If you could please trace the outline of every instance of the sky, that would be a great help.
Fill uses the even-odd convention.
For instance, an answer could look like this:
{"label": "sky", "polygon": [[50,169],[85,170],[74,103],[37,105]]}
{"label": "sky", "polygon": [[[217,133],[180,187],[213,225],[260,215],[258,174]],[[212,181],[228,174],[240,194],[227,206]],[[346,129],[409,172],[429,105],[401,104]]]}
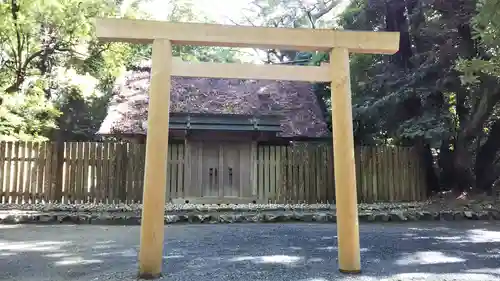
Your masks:
{"label": "sky", "polygon": [[[195,13],[205,15],[208,19],[221,24],[234,24],[234,22],[245,23],[242,10],[252,7],[253,8],[251,4],[252,0],[150,0],[141,7],[156,20],[167,20],[170,10],[171,12],[169,1],[184,1],[191,2],[194,6],[196,10]],[[239,50],[243,52],[239,57],[239,59],[245,62],[262,63],[264,52],[246,48]],[[345,9],[350,0],[339,0],[342,2],[331,12],[337,14]],[[301,0],[305,2],[310,1],[315,4],[316,0]],[[248,11],[244,14],[250,15]]]}
{"label": "sky", "polygon": [[[191,0],[195,7],[206,14],[209,18],[219,23],[227,24],[231,24],[230,20],[228,20],[228,16],[232,19],[237,18],[241,15],[241,10],[249,6],[250,0]],[[166,20],[169,10],[168,5],[169,0],[150,0],[150,3],[146,4],[145,7],[153,16],[156,20]]]}
{"label": "sky", "polygon": [[[233,24],[230,19],[234,20],[241,19],[243,9],[250,7],[251,0],[190,0],[199,11],[203,11],[203,14],[207,15],[210,19],[222,24]],[[148,4],[144,4],[144,8],[157,20],[164,20],[167,18],[169,11],[169,0],[150,0]],[[351,0],[340,0],[341,4],[338,7],[336,12],[342,11]],[[310,1],[315,2],[314,0],[301,0],[305,2]]]}

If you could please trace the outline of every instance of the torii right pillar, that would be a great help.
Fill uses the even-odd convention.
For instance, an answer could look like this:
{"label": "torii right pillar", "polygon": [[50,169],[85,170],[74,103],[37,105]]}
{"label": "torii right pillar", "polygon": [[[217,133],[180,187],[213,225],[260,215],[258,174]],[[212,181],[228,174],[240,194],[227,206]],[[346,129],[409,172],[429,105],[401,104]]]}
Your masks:
{"label": "torii right pillar", "polygon": [[338,255],[339,271],[346,273],[361,273],[359,230],[357,203],[357,198],[353,131],[349,60],[349,51],[345,48],[333,48],[330,55],[331,76],[332,74],[331,86],[333,146],[334,156],[334,167],[336,203],[337,227]]}

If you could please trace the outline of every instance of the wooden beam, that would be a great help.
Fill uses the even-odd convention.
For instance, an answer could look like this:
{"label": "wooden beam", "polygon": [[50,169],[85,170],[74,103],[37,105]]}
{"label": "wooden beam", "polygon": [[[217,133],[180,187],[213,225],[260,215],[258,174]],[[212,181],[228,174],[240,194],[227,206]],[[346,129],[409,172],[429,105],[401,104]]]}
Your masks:
{"label": "wooden beam", "polygon": [[156,39],[170,39],[174,44],[189,45],[233,47],[270,48],[286,50],[312,51],[317,50],[328,51],[334,47],[344,48],[355,53],[390,54],[397,52],[399,45],[399,33],[393,32],[347,31],[339,31],[327,29],[281,28],[223,25],[216,24],[184,23],[108,18],[101,18],[96,20],[96,36],[102,40],[149,44]]}
{"label": "wooden beam", "polygon": [[331,82],[330,68],[326,63],[319,66],[295,66],[287,65],[251,64],[229,63],[194,62],[186,62],[179,59],[173,59],[172,76],[191,77],[225,78],[246,79],[273,80],[303,81],[312,82]]}
{"label": "wooden beam", "polygon": [[166,194],[168,142],[169,130],[165,128],[165,124],[169,125],[170,89],[172,57],[171,41],[161,39],[153,41],[152,58],[152,72],[149,96],[148,119],[148,129],[146,143],[146,151],[142,216],[140,238],[139,267],[139,274],[141,278],[155,278],[160,277],[163,259],[164,223],[164,210]]}
{"label": "wooden beam", "polygon": [[336,48],[331,51],[330,60],[337,62],[332,67],[331,98],[332,102],[332,123],[334,154],[334,167],[336,202],[337,224],[338,254],[339,266],[340,272],[351,273],[357,273],[361,271],[357,198],[353,132],[349,61],[349,54],[347,49]]}

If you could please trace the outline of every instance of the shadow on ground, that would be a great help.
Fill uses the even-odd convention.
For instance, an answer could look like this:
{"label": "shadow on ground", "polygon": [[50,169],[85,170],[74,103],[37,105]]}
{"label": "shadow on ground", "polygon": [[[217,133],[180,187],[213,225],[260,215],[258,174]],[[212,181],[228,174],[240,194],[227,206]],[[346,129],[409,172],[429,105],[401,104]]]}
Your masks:
{"label": "shadow on ground", "polygon": [[[355,280],[437,280],[500,280],[500,224],[487,222],[460,222],[462,223],[376,224],[361,225],[361,237],[363,273],[355,278],[339,274],[337,269],[336,224],[288,224],[190,225],[168,226],[166,232],[164,280],[277,280],[296,281]],[[137,255],[139,239],[139,227],[76,225],[46,226],[25,225],[21,226],[0,226],[0,280],[133,280],[137,271]]]}

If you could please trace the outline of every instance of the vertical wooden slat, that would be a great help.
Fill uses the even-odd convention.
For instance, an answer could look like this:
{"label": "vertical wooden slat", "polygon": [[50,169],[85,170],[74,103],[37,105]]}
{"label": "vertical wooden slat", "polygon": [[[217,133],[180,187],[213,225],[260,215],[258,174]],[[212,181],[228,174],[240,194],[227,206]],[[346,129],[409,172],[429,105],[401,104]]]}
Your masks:
{"label": "vertical wooden slat", "polygon": [[280,203],[281,198],[282,177],[281,149],[281,146],[275,146],[275,180],[276,178],[275,187],[275,197],[276,203]]}
{"label": "vertical wooden slat", "polygon": [[314,181],[318,191],[319,195],[319,202],[324,203],[326,203],[326,189],[321,184],[320,172],[322,155],[321,154],[320,147],[316,147],[314,154],[314,158],[315,160],[313,163],[314,169],[313,167],[315,179]]}
{"label": "vertical wooden slat", "polygon": [[358,167],[359,171],[359,180],[358,185],[360,185],[360,187],[363,199],[362,203],[370,203],[371,199],[368,192],[369,190],[367,186],[366,178],[367,168],[366,170],[366,165],[368,161],[367,152],[364,146],[360,146],[358,149],[359,153],[359,160],[360,162]]}
{"label": "vertical wooden slat", "polygon": [[5,177],[6,173],[10,170],[5,168],[6,152],[6,142],[4,141],[0,141],[0,202],[3,203],[7,203],[6,192],[6,188]]}
{"label": "vertical wooden slat", "polygon": [[355,147],[354,153],[355,161],[355,171],[356,181],[357,197],[358,203],[363,202],[365,200],[362,188],[362,184],[360,172],[360,149],[359,147]]}
{"label": "vertical wooden slat", "polygon": [[316,173],[315,164],[317,161],[316,157],[316,153],[317,147],[313,147],[309,150],[308,161],[309,185],[312,192],[311,193],[311,203],[319,203],[320,201],[320,190],[317,184],[316,183]]}
{"label": "vertical wooden slat", "polygon": [[410,158],[408,162],[408,170],[409,182],[408,180],[409,185],[408,188],[410,188],[411,196],[412,196],[412,200],[416,200],[417,196],[415,186],[416,182],[415,173],[415,153],[413,148],[412,147],[409,151]]}
{"label": "vertical wooden slat", "polygon": [[365,197],[367,201],[366,203],[372,203],[373,201],[372,187],[371,172],[371,162],[372,154],[368,147],[362,145],[361,149],[363,157],[362,164],[362,182],[365,195]]}
{"label": "vertical wooden slat", "polygon": [[292,145],[288,145],[287,147],[286,145],[287,163],[287,184],[288,196],[287,201],[293,203],[296,197],[295,196],[295,191],[293,173],[293,168],[292,149]]}
{"label": "vertical wooden slat", "polygon": [[116,164],[118,160],[118,155],[117,151],[119,143],[110,143],[110,146],[109,157],[110,155],[108,167],[109,171],[109,175],[110,175],[108,183],[109,187],[109,194],[110,202],[113,203],[117,203],[117,195],[116,191],[117,189],[117,185],[119,185],[117,172],[117,168],[118,168]]}
{"label": "vertical wooden slat", "polygon": [[24,183],[26,190],[28,194],[28,199],[32,202],[30,203],[35,203],[36,201],[35,195],[35,191],[32,184],[32,177],[33,159],[35,156],[33,153],[33,142],[30,141],[26,143],[26,150],[25,154],[26,162],[26,168],[25,172]]}
{"label": "vertical wooden slat", "polygon": [[[187,139],[185,139],[184,144],[184,150],[183,177],[184,179],[183,184],[182,197],[185,198],[191,196],[192,196],[192,190],[191,192],[192,186],[193,169],[192,165],[194,164],[192,161],[192,155],[193,151],[190,142],[189,143]],[[253,188],[252,183],[250,183],[249,190],[250,194]],[[252,169],[251,167],[250,170]]]}
{"label": "vertical wooden slat", "polygon": [[266,200],[266,204],[270,200],[271,196],[272,196],[270,188],[270,159],[270,152],[271,146],[267,145],[263,147],[263,153],[262,158],[263,168],[264,188],[266,196],[265,195]]}
{"label": "vertical wooden slat", "polygon": [[70,162],[71,147],[70,142],[64,142],[63,146],[64,148],[63,167],[62,171],[64,183],[63,189],[64,189],[63,193],[62,193],[64,198],[63,199],[64,202],[69,202],[69,196],[71,195],[70,176],[71,160]]}
{"label": "vertical wooden slat", "polygon": [[45,142],[45,148],[44,146],[45,153],[44,174],[44,179],[43,177],[44,184],[44,188],[42,196],[41,194],[41,198],[44,202],[48,202],[51,197],[52,189],[51,166],[52,168],[52,147],[50,142]]}
{"label": "vertical wooden slat", "polygon": [[69,142],[70,148],[70,155],[69,160],[70,166],[69,164],[70,170],[70,196],[68,196],[69,200],[74,203],[75,203],[78,198],[77,193],[77,184],[78,180],[77,175],[77,159],[78,147],[76,142],[71,142],[70,144]]}
{"label": "vertical wooden slat", "polygon": [[90,151],[90,147],[91,143],[89,142],[84,142],[83,145],[83,151],[82,172],[82,196],[81,200],[83,200],[83,202],[89,202],[89,194],[90,196],[89,187],[89,173]]}
{"label": "vertical wooden slat", "polygon": [[336,191],[335,176],[334,157],[333,148],[330,146],[326,147],[324,147],[325,153],[327,157],[327,165],[325,165],[325,171],[328,182],[328,185],[331,191],[331,194],[332,202],[336,202]]}
{"label": "vertical wooden slat", "polygon": [[280,158],[280,184],[278,187],[279,197],[280,203],[286,203],[287,201],[288,196],[287,183],[287,174],[286,149],[286,145],[282,145],[279,152]]}
{"label": "vertical wooden slat", "polygon": [[138,201],[137,200],[136,195],[137,195],[136,184],[137,180],[136,175],[137,175],[136,170],[137,172],[136,166],[138,162],[137,148],[137,144],[131,143],[129,144],[128,163],[128,164],[130,168],[130,174],[128,179],[129,183],[129,190],[130,194],[129,197],[130,203],[134,203]]}
{"label": "vertical wooden slat", "polygon": [[408,192],[407,187],[408,189],[407,180],[407,151],[406,147],[400,147],[399,151],[400,153],[399,157],[400,173],[401,173],[400,180],[400,186],[398,190],[399,190],[400,196],[406,200],[407,201],[411,201],[411,193]]}
{"label": "vertical wooden slat", "polygon": [[379,149],[379,156],[377,164],[378,164],[377,168],[378,174],[382,175],[381,176],[381,180],[379,183],[379,190],[382,194],[384,199],[383,200],[383,201],[388,202],[390,201],[388,185],[388,181],[390,176],[387,168],[386,170],[383,164],[388,161],[389,149],[387,146],[380,146]]}
{"label": "vertical wooden slat", "polygon": [[387,156],[386,158],[387,160],[385,164],[385,168],[388,172],[387,182],[387,186],[389,197],[389,201],[394,203],[395,199],[394,186],[395,181],[395,171],[394,160],[394,156],[395,150],[394,152],[394,147],[390,146],[392,147],[387,147]]}
{"label": "vertical wooden slat", "polygon": [[95,192],[96,202],[99,203],[103,202],[104,197],[103,188],[103,170],[104,162],[102,161],[103,157],[104,149],[104,144],[102,143],[98,143],[96,144],[95,169],[95,178],[96,176],[95,185]]}
{"label": "vertical wooden slat", "polygon": [[[332,154],[334,158],[333,152],[334,153],[332,149],[323,146],[319,148],[321,157],[319,169],[320,173],[321,185],[325,190],[326,198],[326,203],[333,204],[334,202],[334,197],[335,187],[330,183],[329,178],[329,174],[334,174],[334,167],[330,165],[330,157],[332,156],[327,154]],[[328,170],[330,168],[333,170]]]}
{"label": "vertical wooden slat", "polygon": [[27,203],[29,200],[29,194],[24,181],[25,177],[24,175],[25,171],[26,161],[27,154],[26,156],[26,147],[27,143],[23,141],[24,142],[19,142],[19,146],[18,161],[19,165],[18,176],[18,182],[19,202],[22,203],[22,202]]}
{"label": "vertical wooden slat", "polygon": [[91,203],[95,203],[96,201],[96,191],[95,187],[96,169],[96,143],[92,141],[89,145],[89,161],[88,165],[89,165],[88,169],[89,177],[89,202]]}
{"label": "vertical wooden slat", "polygon": [[426,190],[427,192],[426,183],[426,172],[424,168],[424,166],[422,162],[422,158],[420,157],[418,157],[418,161],[419,175],[419,186],[418,184],[419,192],[419,198],[416,200],[421,201],[423,201],[427,199],[426,196]]}
{"label": "vertical wooden slat", "polygon": [[141,180],[143,176],[142,169],[142,165],[144,156],[144,152],[142,148],[142,145],[136,143],[135,147],[136,161],[133,162],[138,163],[134,165],[135,173],[134,182],[135,198],[135,202],[141,202],[142,198],[142,191],[143,189],[142,184],[142,180]]}
{"label": "vertical wooden slat", "polygon": [[264,187],[264,170],[263,155],[263,151],[264,147],[261,145],[257,145],[257,158],[256,156],[257,164],[257,181],[258,195],[261,200],[265,200],[267,199]]}
{"label": "vertical wooden slat", "polygon": [[179,143],[178,161],[179,161],[178,165],[177,174],[177,181],[178,185],[177,190],[177,197],[178,197],[182,198],[184,193],[185,186],[184,175],[185,171],[186,153],[186,147],[184,143],[180,144]]}
{"label": "vertical wooden slat", "polygon": [[125,198],[124,198],[126,203],[129,204],[133,201],[133,194],[134,196],[133,189],[133,158],[134,156],[132,148],[132,144],[126,142],[125,147],[124,155],[125,165],[124,163],[126,171],[124,177],[125,187],[124,187],[126,192],[125,194]]}
{"label": "vertical wooden slat", "polygon": [[32,145],[33,154],[34,162],[29,172],[30,174],[31,188],[32,198],[36,201],[38,200],[37,193],[38,195],[39,186],[38,179],[39,181],[40,166],[43,165],[41,158],[42,158],[40,154],[40,142],[34,142]]}
{"label": "vertical wooden slat", "polygon": [[303,155],[306,148],[302,145],[298,146],[295,154],[296,156],[296,162],[295,160],[296,165],[298,189],[298,202],[300,203],[304,202],[305,198],[304,174],[303,172],[304,164],[304,160]]}
{"label": "vertical wooden slat", "polygon": [[403,176],[404,164],[402,160],[402,159],[404,152],[401,147],[396,147],[396,149],[395,160],[394,160],[396,168],[397,173],[397,180],[395,184],[396,200],[401,201],[407,201],[403,192],[402,187],[404,185]]}
{"label": "vertical wooden slat", "polygon": [[82,203],[83,199],[83,189],[84,191],[83,182],[83,177],[84,179],[83,170],[83,142],[76,142],[76,147],[75,164],[75,180],[76,178],[75,187],[75,202],[79,202]]}
{"label": "vertical wooden slat", "polygon": [[393,176],[391,180],[391,187],[393,196],[393,200],[394,202],[398,202],[400,200],[404,201],[404,198],[400,199],[401,197],[400,193],[398,189],[399,189],[400,182],[399,184],[400,177],[399,148],[400,147],[395,146],[391,147],[392,151],[392,170],[392,172]]}
{"label": "vertical wooden slat", "polygon": [[415,149],[413,147],[411,151],[412,156],[412,160],[410,163],[411,183],[412,192],[414,200],[418,200],[418,175],[417,171],[418,163],[417,164],[418,157],[416,157],[417,153]]}
{"label": "vertical wooden slat", "polygon": [[277,201],[276,200],[276,146],[273,145],[269,146],[269,158],[268,162],[269,174],[269,187],[268,200],[270,200],[273,202]]}
{"label": "vertical wooden slat", "polygon": [[19,203],[20,199],[21,192],[19,188],[18,180],[19,174],[19,164],[20,144],[17,140],[14,144],[14,155],[13,176],[13,192],[15,196],[14,202]]}
{"label": "vertical wooden slat", "polygon": [[44,192],[47,188],[46,186],[47,180],[45,176],[46,171],[49,169],[47,161],[48,156],[47,151],[48,142],[38,142],[34,150],[36,153],[36,166],[35,164],[36,173],[32,176],[36,176],[36,185],[32,189],[31,196],[32,200],[40,202],[44,200]]}
{"label": "vertical wooden slat", "polygon": [[64,155],[65,151],[64,147],[64,143],[57,141],[49,144],[52,148],[53,153],[52,157],[53,161],[51,176],[53,180],[52,188],[53,190],[53,197],[50,199],[54,202],[62,202],[63,198],[64,178]]}
{"label": "vertical wooden slat", "polygon": [[6,149],[7,153],[6,154],[6,168],[5,173],[6,175],[5,194],[6,201],[7,203],[15,201],[11,195],[12,185],[12,169],[13,163],[12,158],[14,153],[13,152],[13,142],[7,142]]}
{"label": "vertical wooden slat", "polygon": [[369,149],[371,157],[370,158],[369,168],[370,182],[371,182],[370,186],[372,197],[374,202],[378,201],[377,178],[376,168],[377,158],[377,148],[375,147],[367,147],[367,149]]}
{"label": "vertical wooden slat", "polygon": [[63,185],[62,199],[63,203],[68,202],[70,194],[70,143],[66,141],[63,145],[64,152],[63,155],[63,164],[62,162],[63,167],[62,171],[63,179],[64,184]]}
{"label": "vertical wooden slat", "polygon": [[103,143],[103,145],[102,152],[103,150],[102,159],[102,170],[101,177],[102,183],[100,187],[102,196],[102,199],[103,203],[109,203],[111,198],[110,199],[109,186],[109,179],[110,175],[109,170],[109,157],[110,143],[106,142],[107,143]]}
{"label": "vertical wooden slat", "polygon": [[298,171],[297,150],[297,146],[295,143],[292,147],[291,145],[290,153],[291,163],[291,174],[293,191],[292,194],[293,197],[292,202],[294,203],[298,203],[299,199],[299,190]]}
{"label": "vertical wooden slat", "polygon": [[389,157],[389,149],[391,149],[387,146],[380,146],[379,149],[380,153],[379,154],[378,166],[377,168],[378,173],[382,175],[381,180],[381,182],[379,182],[379,191],[381,191],[383,195],[383,201],[388,202],[390,201],[390,196],[388,186],[390,184],[388,184],[390,176],[390,171],[384,167],[384,163],[388,162]]}
{"label": "vertical wooden slat", "polygon": [[124,163],[124,152],[123,154],[125,143],[121,142],[120,143],[116,143],[115,150],[115,159],[114,163],[115,179],[113,186],[114,194],[114,198],[115,202],[122,202],[124,198],[125,189],[124,191],[125,186],[123,181],[124,169],[123,171]]}
{"label": "vertical wooden slat", "polygon": [[311,204],[316,203],[316,188],[311,181],[312,181],[311,170],[311,159],[315,146],[309,146],[305,154],[306,159],[304,164],[305,164],[304,168],[305,182],[306,187],[307,203]]}
{"label": "vertical wooden slat", "polygon": [[120,198],[123,203],[127,202],[127,197],[129,192],[128,189],[127,181],[128,163],[128,143],[125,142],[121,144],[120,154],[121,156],[121,163],[120,167],[121,171],[120,180],[120,186],[118,187],[120,191]]}
{"label": "vertical wooden slat", "polygon": [[[166,198],[168,199],[175,198],[177,195],[177,183],[178,181],[177,176],[179,157],[179,146],[176,144],[171,144],[169,150],[169,163],[170,169],[169,178],[167,178],[167,189],[168,187],[168,182],[170,182],[170,198]],[[223,177],[224,172],[220,166],[221,169],[218,172],[218,178]],[[219,188],[223,188],[223,186],[219,186]]]}

